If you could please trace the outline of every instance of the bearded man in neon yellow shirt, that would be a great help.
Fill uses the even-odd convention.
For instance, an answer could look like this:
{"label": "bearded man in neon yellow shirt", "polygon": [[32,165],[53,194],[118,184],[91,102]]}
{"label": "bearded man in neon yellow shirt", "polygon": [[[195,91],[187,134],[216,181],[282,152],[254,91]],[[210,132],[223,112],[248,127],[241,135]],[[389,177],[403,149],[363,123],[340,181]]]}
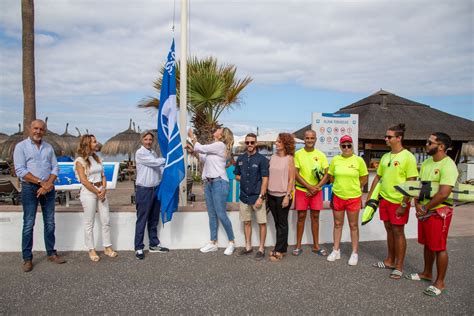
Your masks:
{"label": "bearded man in neon yellow shirt", "polygon": [[436,259],[437,274],[433,284],[426,288],[423,293],[430,296],[439,296],[445,290],[445,283],[444,281],[448,265],[447,239],[453,211],[453,201],[448,198],[458,178],[458,172],[456,164],[446,153],[447,149],[451,146],[451,138],[445,133],[438,132],[432,134],[427,141],[426,146],[426,152],[430,157],[423,162],[420,173],[420,181],[435,182],[439,183],[439,190],[433,197],[422,200],[415,200],[416,214],[419,219],[418,224],[418,242],[424,246],[424,270],[420,273],[413,273],[405,276],[406,278],[414,281],[427,280],[431,281],[432,275],[433,265]]}

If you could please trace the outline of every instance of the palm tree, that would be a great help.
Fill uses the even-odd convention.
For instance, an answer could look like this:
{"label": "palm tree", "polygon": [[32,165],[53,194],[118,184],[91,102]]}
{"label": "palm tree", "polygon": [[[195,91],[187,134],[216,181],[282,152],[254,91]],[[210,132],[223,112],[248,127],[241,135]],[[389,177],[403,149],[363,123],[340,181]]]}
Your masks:
{"label": "palm tree", "polygon": [[34,0],[22,0],[21,4],[22,12],[22,61],[23,59],[22,68],[23,91],[24,99],[24,115],[23,122],[24,130],[23,132],[24,136],[28,136],[29,127],[31,122],[36,119],[35,87],[35,69],[34,46]]}
{"label": "palm tree", "polygon": [[[200,60],[196,57],[188,59],[188,82],[187,86],[188,92],[188,103],[187,108],[191,115],[191,123],[193,124],[194,132],[200,142],[207,143],[212,140],[212,131],[221,126],[218,121],[219,116],[226,110],[241,103],[240,93],[253,79],[249,77],[241,79],[236,78],[237,67],[233,65],[219,65],[216,58],[210,57]],[[143,100],[139,103],[138,107],[143,108],[159,108],[159,101],[156,97]],[[154,88],[159,91],[161,90],[162,78],[165,67],[161,67],[159,78],[154,83]],[[180,63],[177,63],[176,73],[177,99],[179,105],[179,67]]]}

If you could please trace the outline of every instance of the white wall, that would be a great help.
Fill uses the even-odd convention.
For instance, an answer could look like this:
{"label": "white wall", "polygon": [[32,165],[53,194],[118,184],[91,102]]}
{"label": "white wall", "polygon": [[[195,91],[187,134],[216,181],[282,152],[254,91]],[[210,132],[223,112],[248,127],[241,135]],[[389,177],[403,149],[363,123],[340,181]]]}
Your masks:
{"label": "white wall", "polygon": [[[172,222],[159,226],[159,236],[163,245],[173,249],[195,249],[204,245],[209,239],[208,217],[206,212],[179,212],[174,214]],[[59,251],[64,250],[85,250],[83,232],[82,213],[56,213],[56,247]],[[22,212],[1,212],[0,217],[0,252],[21,251]],[[133,244],[136,218],[134,212],[111,213],[112,237],[113,246],[119,250],[134,250]],[[360,227],[360,241],[386,240],[383,224],[379,219],[379,215],[375,214],[374,219],[366,225]],[[320,216],[320,243],[332,243],[332,228],[333,224],[332,211],[323,209]],[[239,219],[239,213],[235,212],[228,212],[233,225],[237,246],[244,246],[243,226]],[[44,250],[42,214],[38,212],[34,233],[34,250]],[[289,221],[290,225],[289,238],[289,244],[294,246],[296,237],[296,211],[290,211]],[[407,238],[415,238],[417,230],[416,218],[412,207],[410,220],[405,229]],[[269,216],[266,246],[274,245],[275,239],[275,230],[272,216]],[[303,244],[312,244],[309,214],[308,215],[303,240]],[[96,226],[94,230],[97,248],[101,250],[100,223],[98,216],[96,216]],[[218,237],[220,247],[225,247],[227,243],[227,238],[221,224]],[[258,245],[258,227],[254,222],[252,239],[254,247]],[[351,241],[347,221],[344,226],[342,240]]]}

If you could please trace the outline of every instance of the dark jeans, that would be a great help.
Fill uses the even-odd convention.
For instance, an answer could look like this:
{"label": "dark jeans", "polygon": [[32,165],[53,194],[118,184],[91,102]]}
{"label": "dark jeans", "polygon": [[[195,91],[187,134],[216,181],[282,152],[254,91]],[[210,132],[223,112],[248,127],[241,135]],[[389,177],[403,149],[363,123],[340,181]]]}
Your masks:
{"label": "dark jeans", "polygon": [[54,249],[55,241],[55,191],[54,189],[46,194],[36,198],[37,192],[40,187],[39,185],[23,182],[21,195],[24,215],[23,216],[22,247],[22,254],[23,260],[32,260],[33,234],[33,229],[37,213],[38,203],[40,203],[42,211],[44,227],[44,240],[48,257],[56,254],[56,250]]}
{"label": "dark jeans", "polygon": [[160,203],[157,199],[157,195],[158,187],[146,187],[136,186],[136,201],[137,217],[135,233],[135,250],[144,249],[144,242],[143,244],[145,228],[147,226],[148,230],[149,244],[151,246],[156,246],[160,244],[157,234],[157,227],[159,222],[160,210]]}
{"label": "dark jeans", "polygon": [[285,197],[281,197],[273,196],[267,193],[267,205],[271,212],[273,216],[275,224],[276,232],[276,242],[274,250],[277,252],[286,253],[288,245],[288,217],[289,209],[291,205],[291,201],[290,199],[289,204],[286,208],[282,208],[282,202]]}

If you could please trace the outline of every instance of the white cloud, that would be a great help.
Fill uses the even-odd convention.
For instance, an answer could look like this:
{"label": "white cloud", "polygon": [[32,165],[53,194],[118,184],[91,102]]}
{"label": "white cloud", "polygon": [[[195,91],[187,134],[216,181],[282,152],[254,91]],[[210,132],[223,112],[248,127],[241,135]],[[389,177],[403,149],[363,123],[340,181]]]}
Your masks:
{"label": "white cloud", "polygon": [[[191,54],[202,57],[212,55],[221,61],[237,65],[240,76],[249,75],[259,84],[290,82],[313,88],[350,92],[374,91],[382,86],[400,95],[440,95],[473,94],[474,59],[472,38],[474,21],[473,1],[467,0],[451,2],[418,0],[414,1],[249,1],[215,1],[190,1],[189,49]],[[129,114],[141,98],[155,93],[152,84],[170,46],[173,9],[173,2],[149,0],[134,1],[104,0],[44,0],[35,2],[36,50],[36,77],[38,104],[60,104],[59,100],[70,98],[70,104],[82,109],[82,100],[87,99],[96,106],[92,111],[103,117],[106,110],[121,114],[120,108],[126,109],[124,115]],[[21,21],[20,0],[3,0],[0,15],[1,40],[0,77],[1,107],[20,107],[22,103],[21,72]],[[102,107],[103,96],[131,93],[142,96],[133,101],[115,100],[116,106]],[[176,40],[179,56],[179,1],[176,1]],[[90,113],[77,112],[71,117],[85,124]],[[139,117],[147,118],[147,114],[135,111]]]}

